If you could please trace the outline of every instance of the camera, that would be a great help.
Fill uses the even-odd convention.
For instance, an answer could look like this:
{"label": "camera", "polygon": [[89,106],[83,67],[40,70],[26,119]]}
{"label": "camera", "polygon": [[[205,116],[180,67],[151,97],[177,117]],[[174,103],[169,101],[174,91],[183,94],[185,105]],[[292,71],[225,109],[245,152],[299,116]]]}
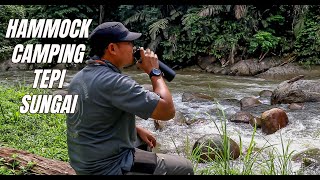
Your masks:
{"label": "camera", "polygon": [[[165,64],[159,60],[158,59],[159,63],[159,68],[163,74],[163,77],[169,82],[171,82],[174,78],[176,74],[174,70],[173,70]],[[133,55],[136,62],[141,58],[140,53],[140,47],[136,47],[135,46]]]}

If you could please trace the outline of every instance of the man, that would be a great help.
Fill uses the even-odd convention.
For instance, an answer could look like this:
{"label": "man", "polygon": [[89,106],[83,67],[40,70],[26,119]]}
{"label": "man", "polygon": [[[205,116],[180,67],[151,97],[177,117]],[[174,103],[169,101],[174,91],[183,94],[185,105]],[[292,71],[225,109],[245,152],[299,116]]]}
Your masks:
{"label": "man", "polygon": [[94,29],[89,38],[92,58],[88,61],[88,65],[74,76],[69,87],[69,94],[77,94],[79,95],[75,114],[67,114],[67,135],[68,151],[71,165],[75,170],[77,174],[116,175],[140,173],[151,174],[193,174],[192,165],[190,161],[182,157],[163,154],[157,154],[135,148],[141,139],[151,148],[156,147],[156,141],[154,136],[147,130],[135,125],[135,115],[145,119],[152,118],[160,120],[171,120],[175,115],[175,110],[171,94],[166,85],[159,69],[159,65],[157,55],[149,49],[140,49],[141,61],[137,63],[137,66],[149,75],[153,88],[153,92],[146,90],[132,79],[128,76],[121,74],[120,69],[129,65],[133,64],[133,41],[140,37],[141,33],[130,32],[121,22],[105,22]]}

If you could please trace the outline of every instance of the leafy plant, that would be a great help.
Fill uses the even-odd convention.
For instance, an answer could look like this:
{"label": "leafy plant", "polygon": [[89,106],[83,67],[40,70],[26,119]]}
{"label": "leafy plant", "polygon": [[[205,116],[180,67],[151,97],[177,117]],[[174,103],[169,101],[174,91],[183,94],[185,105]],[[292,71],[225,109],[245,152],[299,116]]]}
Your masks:
{"label": "leafy plant", "polygon": [[2,42],[1,41],[0,50],[0,62],[4,60],[6,60],[11,56],[14,46],[22,41],[21,39],[11,38],[5,38],[10,18],[11,19],[20,19],[24,18],[26,14],[25,7],[21,5],[1,5],[0,8],[0,38]]}
{"label": "leafy plant", "polygon": [[319,6],[314,5],[316,6],[310,6],[308,10],[305,14],[305,16],[302,16],[303,21],[301,20],[302,25],[298,25],[301,27],[297,33],[297,39],[295,43],[295,52],[297,53],[298,57],[300,63],[306,65],[320,64],[320,26],[319,22],[320,18],[320,13]]}
{"label": "leafy plant", "polygon": [[258,31],[255,35],[254,33],[252,40],[250,41],[249,52],[253,52],[257,51],[262,53],[261,54],[259,58],[259,60],[262,60],[267,53],[272,50],[276,48],[280,40],[280,38],[273,35],[269,32],[263,31]]}

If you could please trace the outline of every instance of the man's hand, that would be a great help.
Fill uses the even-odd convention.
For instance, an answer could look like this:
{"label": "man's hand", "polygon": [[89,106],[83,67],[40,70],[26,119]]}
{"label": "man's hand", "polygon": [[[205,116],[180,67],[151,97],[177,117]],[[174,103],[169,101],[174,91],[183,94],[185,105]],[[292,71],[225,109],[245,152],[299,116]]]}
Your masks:
{"label": "man's hand", "polygon": [[153,68],[158,68],[159,70],[159,64],[157,54],[156,54],[148,48],[145,52],[142,46],[140,49],[141,60],[140,62],[142,63],[137,62],[136,65],[145,72],[145,73],[150,74],[150,73]]}
{"label": "man's hand", "polygon": [[154,148],[156,145],[156,140],[154,136],[153,136],[151,132],[141,127],[136,126],[137,133],[142,140],[147,143],[149,147]]}

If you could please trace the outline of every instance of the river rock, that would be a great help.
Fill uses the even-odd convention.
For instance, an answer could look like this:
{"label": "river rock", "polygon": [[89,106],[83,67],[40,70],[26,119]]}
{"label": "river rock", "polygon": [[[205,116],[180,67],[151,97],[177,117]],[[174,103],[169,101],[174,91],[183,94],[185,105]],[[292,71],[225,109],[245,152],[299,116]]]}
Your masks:
{"label": "river rock", "polygon": [[190,119],[186,119],[186,124],[189,125],[200,123],[204,123],[206,120],[203,118],[188,118]]}
{"label": "river rock", "polygon": [[[205,71],[211,73],[216,74],[222,74],[222,71],[227,69],[221,67],[221,65],[216,63],[216,64],[211,65],[207,66],[205,70],[207,70]],[[226,73],[225,71],[224,73]]]}
{"label": "river rock", "polygon": [[201,69],[205,70],[209,65],[211,65],[216,62],[217,59],[213,56],[203,56],[205,57],[199,56],[198,59],[197,63]]}
{"label": "river rock", "polygon": [[303,109],[303,104],[301,103],[292,103],[288,105],[288,108],[292,110],[299,110]]}
{"label": "river rock", "polygon": [[256,106],[262,104],[257,98],[253,97],[245,97],[241,99],[240,102],[240,108],[241,110],[246,109],[250,107]]}
{"label": "river rock", "polygon": [[57,69],[62,70],[67,69],[66,63],[59,63],[53,67],[53,69]]}
{"label": "river rock", "polygon": [[231,70],[230,66],[225,66],[227,67],[223,67],[220,71],[220,74],[224,75],[228,75],[231,74]]}
{"label": "river rock", "polygon": [[266,79],[282,79],[286,78],[286,79],[295,77],[296,76],[300,74],[308,74],[308,71],[307,71],[300,66],[292,64],[287,64],[283,66],[272,67],[265,72],[256,75],[256,77]]}
{"label": "river rock", "polygon": [[[205,135],[199,138],[195,143],[192,149],[192,153],[193,152],[195,157],[197,157],[198,162],[203,162],[214,161],[216,157],[220,159],[223,155],[224,149],[223,141],[223,137],[219,134],[208,134],[210,135]],[[229,158],[232,159],[236,159],[238,158],[240,154],[240,150],[239,146],[235,141],[228,137],[227,138],[228,142],[229,140],[230,146],[230,154]],[[228,145],[224,146],[227,147],[227,146]]]}
{"label": "river rock", "polygon": [[162,131],[166,126],[166,121],[156,120],[154,120],[154,125],[156,130]]}
{"label": "river rock", "polygon": [[242,60],[238,62],[231,67],[231,74],[237,75],[240,76],[250,76],[258,74],[260,71],[259,63],[257,59],[250,59],[246,60]]}
{"label": "river rock", "polygon": [[276,56],[272,56],[274,57],[267,57],[262,60],[259,64],[259,68],[261,72],[264,72],[273,67],[278,66],[283,63],[283,60],[280,58]]}
{"label": "river rock", "polygon": [[9,71],[24,70],[28,70],[29,66],[27,63],[13,63],[11,59],[7,60],[6,60],[2,62],[0,62],[0,70],[3,71]]}
{"label": "river rock", "polygon": [[259,94],[260,97],[271,97],[273,93],[271,90],[262,90]]}
{"label": "river rock", "polygon": [[272,109],[271,109],[262,113],[261,118],[261,125],[262,131],[268,135],[268,134],[272,134],[278,130],[284,127],[288,124],[288,117],[285,111],[279,108],[274,108]]}
{"label": "river rock", "polygon": [[293,161],[297,162],[301,162],[304,167],[310,166],[311,165],[315,165],[320,166],[320,149],[318,148],[312,148],[307,150],[306,150],[302,152],[295,154],[292,158]]}
{"label": "river rock", "polygon": [[249,122],[252,127],[255,127],[256,125],[256,128],[261,128],[261,118],[257,117],[255,117],[251,119],[250,120]]}
{"label": "river rock", "polygon": [[253,115],[252,115],[248,112],[242,111],[240,111],[231,116],[231,118],[229,119],[231,122],[242,123],[250,123],[248,122],[253,121],[254,117]]}
{"label": "river rock", "polygon": [[186,124],[186,119],[183,114],[179,111],[176,111],[174,119],[174,123],[180,125]]}
{"label": "river rock", "polygon": [[53,96],[58,95],[62,95],[64,97],[66,95],[68,95],[68,91],[64,90],[55,90],[55,92],[54,90],[52,94]]}
{"label": "river rock", "polygon": [[234,106],[234,107],[238,106],[239,108],[239,100],[230,98],[226,98],[226,99],[217,100],[219,101],[217,103],[224,106]]}
{"label": "river rock", "polygon": [[271,104],[278,104],[293,103],[314,102],[319,102],[320,100],[320,80],[298,80],[294,81],[290,80],[287,80],[279,84],[273,92],[273,94],[271,98]]}
{"label": "river rock", "polygon": [[254,106],[243,108],[242,111],[245,111],[251,113],[253,116],[260,117],[262,113],[273,108],[277,108],[279,106],[275,105],[263,104],[259,104]]}

